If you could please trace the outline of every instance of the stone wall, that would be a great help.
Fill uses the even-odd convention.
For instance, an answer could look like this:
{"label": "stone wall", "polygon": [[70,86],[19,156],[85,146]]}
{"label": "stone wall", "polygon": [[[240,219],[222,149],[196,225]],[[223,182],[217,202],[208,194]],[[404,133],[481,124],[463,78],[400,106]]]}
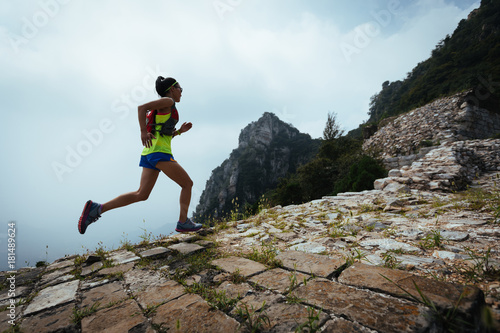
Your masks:
{"label": "stone wall", "polygon": [[380,129],[363,143],[363,149],[372,155],[376,155],[382,158],[387,169],[392,169],[407,166],[425,156],[431,150],[443,144],[452,142],[476,139],[485,139],[494,135],[500,133],[500,114],[476,106],[471,98],[472,90],[454,95],[450,97],[442,98],[398,117]]}
{"label": "stone wall", "polygon": [[389,173],[389,177],[381,179],[375,181],[375,188],[380,190],[407,191],[411,189],[449,191],[465,189],[467,185],[471,184],[474,179],[485,173],[500,171],[500,139],[495,140],[492,139],[488,140],[481,140],[459,141],[445,144],[430,151],[422,158],[414,162],[410,165],[404,166],[400,169],[392,169]]}
{"label": "stone wall", "polygon": [[438,100],[393,119],[364,142],[363,150],[373,156],[380,157],[389,171],[389,177],[377,180],[375,184],[375,189],[400,190],[412,189],[450,191],[463,189],[481,174],[500,170],[500,140],[486,139],[500,132],[500,114],[480,107],[471,102],[472,90]]}

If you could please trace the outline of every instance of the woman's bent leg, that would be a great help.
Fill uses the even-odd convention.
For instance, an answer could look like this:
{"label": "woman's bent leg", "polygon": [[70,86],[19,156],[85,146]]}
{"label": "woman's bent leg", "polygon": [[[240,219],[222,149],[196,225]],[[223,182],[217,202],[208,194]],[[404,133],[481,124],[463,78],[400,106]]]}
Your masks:
{"label": "woman's bent leg", "polygon": [[164,161],[156,163],[156,168],[160,169],[164,173],[181,187],[180,202],[180,210],[179,221],[184,222],[186,221],[191,198],[191,194],[193,183],[191,179],[185,170],[176,162],[171,161],[169,162],[162,162]]}
{"label": "woman's bent leg", "polygon": [[136,202],[141,201],[147,200],[155,184],[159,174],[159,171],[152,169],[147,168],[143,168],[139,190],[123,194],[117,197],[102,205],[102,213],[117,208],[129,205]]}

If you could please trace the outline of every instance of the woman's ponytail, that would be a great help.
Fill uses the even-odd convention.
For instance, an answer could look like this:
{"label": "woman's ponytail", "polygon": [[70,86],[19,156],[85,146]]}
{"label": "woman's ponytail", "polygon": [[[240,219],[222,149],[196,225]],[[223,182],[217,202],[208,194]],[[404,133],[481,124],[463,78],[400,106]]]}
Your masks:
{"label": "woman's ponytail", "polygon": [[165,97],[170,87],[171,88],[177,81],[173,78],[169,77],[165,78],[161,76],[158,76],[158,77],[155,84],[156,88],[156,91],[161,97]]}

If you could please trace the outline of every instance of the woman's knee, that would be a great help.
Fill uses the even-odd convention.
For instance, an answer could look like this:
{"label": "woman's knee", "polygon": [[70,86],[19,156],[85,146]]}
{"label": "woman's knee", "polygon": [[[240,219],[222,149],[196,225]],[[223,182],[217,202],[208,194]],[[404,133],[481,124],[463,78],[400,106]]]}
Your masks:
{"label": "woman's knee", "polygon": [[192,179],[188,177],[188,179],[186,180],[182,186],[183,188],[187,188],[191,189],[192,188],[194,184],[192,180],[190,180]]}
{"label": "woman's knee", "polygon": [[181,186],[182,189],[190,189],[193,187],[193,183],[192,179],[189,176],[185,175],[187,176],[183,179],[177,182],[179,186]]}
{"label": "woman's knee", "polygon": [[137,201],[145,201],[149,198],[150,192],[146,191],[144,191],[138,190],[136,195]]}

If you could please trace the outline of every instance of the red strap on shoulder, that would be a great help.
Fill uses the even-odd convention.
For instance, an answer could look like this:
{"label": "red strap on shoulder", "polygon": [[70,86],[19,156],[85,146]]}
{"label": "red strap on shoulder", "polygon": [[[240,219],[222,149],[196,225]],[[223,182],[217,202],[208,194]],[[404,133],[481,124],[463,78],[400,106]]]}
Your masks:
{"label": "red strap on shoulder", "polygon": [[176,120],[178,121],[179,119],[179,117],[177,109],[175,105],[175,102],[171,108],[171,117]]}
{"label": "red strap on shoulder", "polygon": [[149,132],[153,132],[154,128],[153,127],[155,123],[155,117],[157,113],[157,110],[152,110],[147,113],[146,118],[147,131]]}

